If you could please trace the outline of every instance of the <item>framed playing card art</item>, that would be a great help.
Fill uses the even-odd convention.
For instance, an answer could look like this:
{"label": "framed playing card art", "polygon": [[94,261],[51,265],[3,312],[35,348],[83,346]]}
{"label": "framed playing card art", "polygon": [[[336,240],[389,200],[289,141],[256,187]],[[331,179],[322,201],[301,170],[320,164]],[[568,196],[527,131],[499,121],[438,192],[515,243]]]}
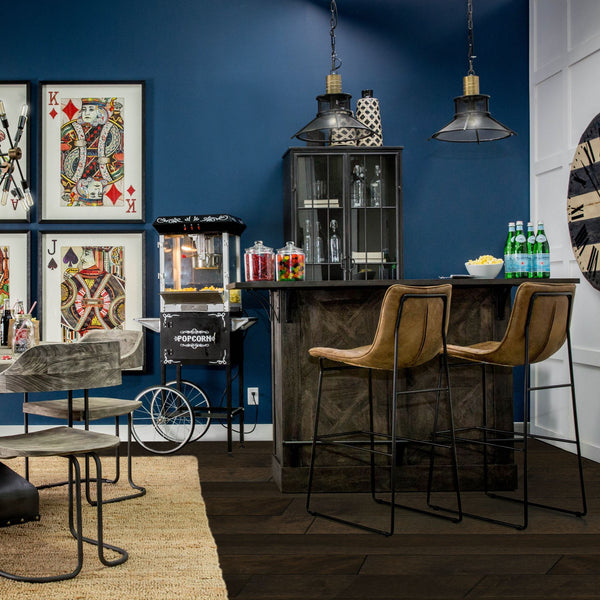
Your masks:
{"label": "framed playing card art", "polygon": [[30,277],[30,232],[12,231],[10,232],[0,232],[0,307],[4,304],[5,299],[9,298],[11,309],[18,300],[22,300],[26,311],[30,306],[30,291],[29,287]]}
{"label": "framed playing card art", "polygon": [[40,157],[41,173],[39,222],[71,221],[84,222],[144,222],[144,168],[145,158],[144,127],[145,123],[144,82],[48,82],[40,82]]}
{"label": "framed playing card art", "polygon": [[[15,159],[10,173],[3,174],[0,186],[0,221],[23,222],[30,222],[30,211],[24,199],[24,190],[31,189],[30,178],[30,138],[31,124],[29,120],[30,110],[30,83],[26,81],[0,81],[0,100],[4,109],[4,115],[0,114],[0,155],[6,157],[13,145],[20,150],[20,158]],[[27,118],[20,118],[24,106],[27,106]],[[5,186],[7,194],[3,194]]]}
{"label": "framed playing card art", "polygon": [[41,312],[42,340],[54,342],[68,342],[75,341],[88,332],[94,330],[127,329],[139,330],[141,326],[134,320],[144,316],[145,300],[144,286],[145,282],[145,232],[112,232],[84,231],[75,233],[62,231],[45,231],[39,233]]}

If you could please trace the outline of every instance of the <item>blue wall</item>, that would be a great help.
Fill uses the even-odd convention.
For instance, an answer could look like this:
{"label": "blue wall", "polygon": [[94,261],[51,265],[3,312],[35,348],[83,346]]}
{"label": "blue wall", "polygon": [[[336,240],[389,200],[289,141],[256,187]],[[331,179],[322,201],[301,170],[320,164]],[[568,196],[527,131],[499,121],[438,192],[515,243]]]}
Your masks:
{"label": "blue wall", "polygon": [[[39,80],[146,80],[146,225],[136,226],[147,231],[147,316],[158,316],[156,235],[150,223],[159,215],[227,212],[243,218],[248,225],[241,242],[245,248],[259,238],[275,248],[283,245],[281,156],[289,145],[300,145],[289,136],[315,116],[315,96],[323,92],[329,62],[329,0],[124,0],[98,5],[79,5],[76,11],[57,10],[54,2],[30,1],[24,22],[20,3],[5,4],[2,14],[17,48],[2,60],[2,78],[33,81],[32,156],[37,156],[37,100]],[[412,279],[464,271],[464,260],[485,253],[501,254],[508,220],[529,217],[528,4],[522,0],[481,0],[474,5],[476,72],[481,77],[481,92],[491,95],[491,114],[519,135],[493,144],[465,145],[428,141],[429,136],[452,119],[453,97],[462,94],[462,78],[467,72],[466,2],[462,0],[338,0],[337,52],[342,60],[343,90],[358,98],[362,89],[373,89],[381,104],[385,144],[404,146],[404,216],[405,276]],[[263,312],[251,298],[244,298],[246,310],[261,319],[246,337],[246,385],[261,387],[260,423],[270,423],[269,329]],[[148,333],[149,367],[147,374],[126,376],[122,392],[130,397],[159,380],[158,339]],[[201,370],[191,376],[207,388],[212,400],[220,397],[224,383],[222,371]],[[38,224],[35,208],[32,215],[32,256],[37,257],[37,230],[56,229],[56,224]],[[17,402],[13,409],[5,407],[3,423],[22,422]],[[32,190],[38,192],[37,162],[33,163]],[[90,228],[119,230],[132,226],[98,225]],[[23,224],[1,224],[0,230],[21,229]],[[38,298],[36,268],[31,298]],[[65,231],[78,227],[65,223]]]}

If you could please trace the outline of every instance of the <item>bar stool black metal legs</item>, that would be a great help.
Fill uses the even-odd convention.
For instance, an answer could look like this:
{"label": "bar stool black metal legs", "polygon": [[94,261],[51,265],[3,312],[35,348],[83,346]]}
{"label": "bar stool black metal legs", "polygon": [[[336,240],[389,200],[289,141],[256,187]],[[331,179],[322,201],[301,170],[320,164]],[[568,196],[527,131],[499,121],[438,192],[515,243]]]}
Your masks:
{"label": "bar stool black metal legs", "polygon": [[[441,393],[447,397],[450,431],[453,431],[452,404],[446,350],[446,332],[451,286],[415,287],[396,285],[389,288],[383,300],[379,322],[373,343],[369,346],[343,350],[332,348],[311,348],[311,355],[319,358],[319,376],[306,504],[307,510],[310,514],[388,536],[393,534],[395,527],[395,508],[401,508],[457,522],[461,520],[462,513],[455,442],[452,434],[449,440],[438,440],[435,435]],[[344,448],[348,451],[368,454],[370,458],[370,478],[371,496],[376,503],[390,506],[388,528],[374,527],[315,510],[312,506],[316,455],[326,446]],[[426,446],[433,453],[440,448],[447,449],[451,455],[452,480],[456,499],[456,507],[451,514],[396,503],[396,479],[398,448],[400,444]],[[328,433],[320,433],[323,382],[324,374],[359,368],[368,370],[368,429]],[[432,427],[432,435],[425,439],[406,437],[398,433],[398,400],[405,395],[436,393],[436,420]],[[373,397],[372,372],[375,368],[392,372],[392,394],[389,400],[389,417],[386,431],[375,432]],[[439,356],[440,366],[437,386],[418,390],[399,390],[401,369],[422,365]],[[389,473],[387,484],[382,490],[377,490],[376,473],[376,457],[384,457]],[[426,499],[430,502],[432,491],[431,468]],[[389,500],[381,494],[389,495]]]}
{"label": "bar stool black metal legs", "polygon": [[[491,497],[522,504],[522,516],[520,521],[515,522],[464,511],[466,516],[522,530],[529,525],[529,507],[538,507],[582,517],[587,511],[574,381],[570,329],[570,325],[575,285],[525,283],[518,287],[506,333],[500,342],[484,342],[469,346],[448,345],[449,356],[479,364],[482,371],[482,381],[483,421],[481,426],[456,429],[457,442],[483,446],[483,476],[484,492]],[[574,447],[577,458],[579,487],[581,496],[581,508],[576,510],[530,500],[528,478],[528,441],[532,439],[570,445]],[[486,365],[524,366],[524,432],[506,431],[490,425],[487,415],[488,405],[486,378]],[[569,390],[573,422],[574,438],[530,433],[529,402],[530,392],[564,388]],[[523,480],[523,489],[521,498],[498,493],[489,489],[488,448],[520,452],[523,458],[522,474]],[[530,379],[530,366],[555,354],[566,342],[568,366],[568,381],[557,384],[532,386]],[[465,437],[474,431],[478,438]]]}

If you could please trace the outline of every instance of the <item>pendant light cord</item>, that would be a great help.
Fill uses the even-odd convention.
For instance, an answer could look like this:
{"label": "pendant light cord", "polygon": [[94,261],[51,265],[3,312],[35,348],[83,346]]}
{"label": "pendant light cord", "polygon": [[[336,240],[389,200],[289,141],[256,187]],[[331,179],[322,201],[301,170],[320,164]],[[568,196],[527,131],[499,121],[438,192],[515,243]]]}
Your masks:
{"label": "pendant light cord", "polygon": [[468,60],[469,66],[468,75],[473,75],[476,73],[474,71],[473,62],[476,57],[474,53],[474,47],[473,24],[473,11],[472,0],[467,0],[467,14],[468,36]]}
{"label": "pendant light cord", "polygon": [[333,74],[337,72],[341,68],[342,62],[337,55],[335,45],[336,44],[335,37],[335,29],[337,26],[337,6],[335,0],[331,0],[330,7],[330,27],[331,49],[331,69],[330,73]]}

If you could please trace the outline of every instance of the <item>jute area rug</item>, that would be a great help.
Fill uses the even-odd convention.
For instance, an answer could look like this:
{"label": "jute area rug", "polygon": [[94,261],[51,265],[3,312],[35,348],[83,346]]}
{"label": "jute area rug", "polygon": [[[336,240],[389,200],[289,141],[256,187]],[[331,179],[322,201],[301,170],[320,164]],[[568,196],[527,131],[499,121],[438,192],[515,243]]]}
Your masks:
{"label": "jute area rug", "polygon": [[[105,567],[98,559],[96,547],[84,543],[84,562],[82,571],[75,579],[56,583],[34,584],[16,582],[0,577],[0,599],[5,600],[118,600],[122,599],[141,600],[227,600],[227,592],[220,567],[215,543],[209,527],[199,481],[196,457],[188,456],[134,457],[134,480],[147,488],[146,496],[104,506],[105,541],[129,551],[129,561],[115,567]],[[72,570],[76,564],[76,543],[69,533],[67,511],[67,487],[40,489],[40,521],[0,529],[0,569],[12,572],[42,575]],[[59,458],[39,458],[31,461],[31,481],[36,484],[65,480],[69,461]],[[96,538],[95,510],[84,501],[84,535]],[[126,482],[126,464],[122,461],[121,478],[125,483],[104,486],[105,497],[122,494],[130,489]],[[22,474],[22,459],[6,460],[7,466]],[[102,460],[107,477],[114,471],[114,457]],[[107,552],[107,557],[112,558],[114,553]]]}

